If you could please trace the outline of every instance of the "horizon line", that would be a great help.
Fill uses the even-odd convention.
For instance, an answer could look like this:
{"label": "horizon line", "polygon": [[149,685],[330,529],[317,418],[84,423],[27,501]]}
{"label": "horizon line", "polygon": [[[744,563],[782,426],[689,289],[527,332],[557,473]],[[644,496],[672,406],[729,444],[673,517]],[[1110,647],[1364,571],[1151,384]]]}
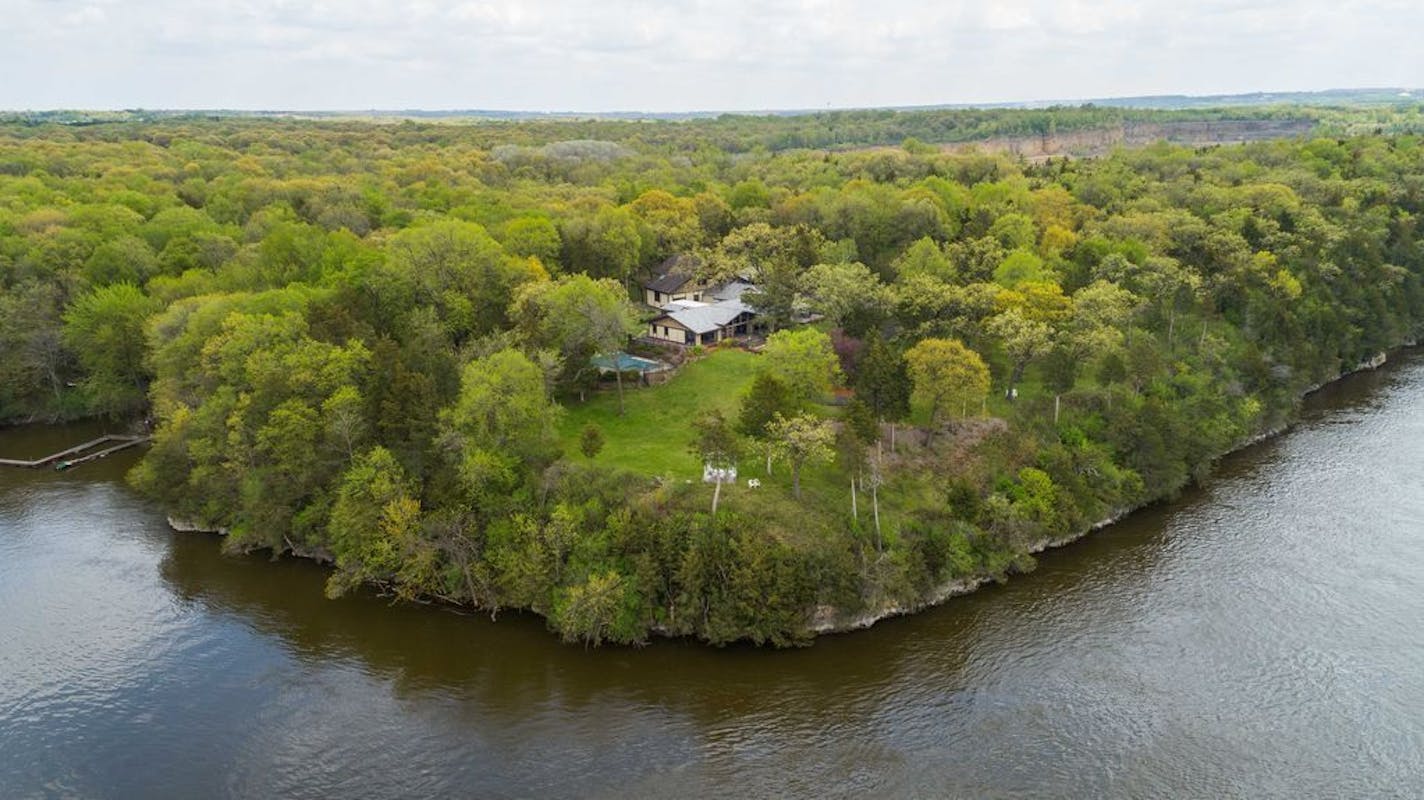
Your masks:
{"label": "horizon line", "polygon": [[202,107],[177,107],[145,106],[14,108],[0,109],[3,114],[30,114],[76,112],[91,113],[170,113],[197,114],[212,113],[397,116],[415,114],[455,116],[462,115],[513,115],[543,117],[611,116],[676,117],[712,117],[726,115],[795,115],[863,111],[913,111],[999,109],[1045,110],[1057,107],[1079,108],[1090,105],[1107,104],[1130,108],[1130,103],[1170,100],[1197,102],[1251,98],[1260,98],[1263,104],[1270,104],[1272,98],[1280,98],[1280,105],[1301,104],[1290,97],[1335,95],[1351,93],[1398,93],[1399,99],[1414,99],[1417,92],[1424,98],[1424,89],[1404,86],[1377,86],[1373,87],[1341,87],[1311,90],[1269,90],[1202,94],[1168,93],[1097,97],[885,105],[724,109],[691,109],[658,111],[629,109],[581,110],[572,109],[550,110],[506,108],[448,107],[289,108],[224,106]]}

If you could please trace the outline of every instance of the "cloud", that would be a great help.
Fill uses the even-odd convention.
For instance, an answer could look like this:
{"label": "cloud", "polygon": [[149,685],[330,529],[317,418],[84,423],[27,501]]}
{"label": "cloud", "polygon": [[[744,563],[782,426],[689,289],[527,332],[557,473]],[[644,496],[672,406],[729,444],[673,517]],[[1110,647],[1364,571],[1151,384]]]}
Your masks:
{"label": "cloud", "polygon": [[1409,2],[1177,0],[1000,0],[993,2],[862,0],[665,0],[479,0],[388,2],[362,0],[12,0],[0,33],[0,70],[13,78],[0,87],[0,107],[499,108],[542,110],[688,110],[883,105],[1419,84],[1424,55],[1411,40],[1424,21],[1424,6]]}

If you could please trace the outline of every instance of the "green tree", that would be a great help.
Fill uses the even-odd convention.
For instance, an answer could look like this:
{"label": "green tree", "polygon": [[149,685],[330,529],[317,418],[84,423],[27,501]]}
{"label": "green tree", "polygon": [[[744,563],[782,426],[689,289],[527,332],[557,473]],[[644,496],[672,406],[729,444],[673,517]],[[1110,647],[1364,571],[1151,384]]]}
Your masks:
{"label": "green tree", "polygon": [[768,426],[777,415],[790,415],[795,412],[797,404],[788,386],[782,381],[768,372],[762,371],[757,374],[743,399],[737,422],[737,428],[743,435],[754,438],[762,438],[766,436]]}
{"label": "green tree", "polygon": [[32,414],[47,406],[57,408],[62,399],[66,380],[73,367],[73,354],[64,344],[61,307],[62,295],[59,286],[31,280],[9,289],[0,286],[0,353],[5,354],[0,360],[0,417],[11,418]]}
{"label": "green tree", "polygon": [[775,443],[778,453],[790,463],[793,477],[793,494],[797,499],[801,499],[801,469],[805,464],[830,461],[834,455],[835,432],[830,422],[810,414],[799,414],[790,418],[779,417],[771,423],[768,434],[768,440]]}
{"label": "green tree", "polygon": [[904,418],[909,412],[909,404],[912,387],[904,357],[897,352],[879,336],[870,339],[865,352],[857,366],[853,384],[858,398],[868,405],[875,419],[893,422]]}
{"label": "green tree", "polygon": [[647,190],[628,205],[628,209],[645,225],[651,234],[650,241],[644,248],[648,256],[655,260],[688,252],[701,244],[702,232],[697,210],[692,200],[677,197],[662,189]]}
{"label": "green tree", "polygon": [[643,243],[637,218],[627,209],[605,205],[590,215],[580,215],[569,218],[561,225],[561,234],[564,244],[562,264],[571,272],[584,272],[591,276],[613,278],[627,288],[633,273],[644,260]]}
{"label": "green tree", "polygon": [[393,455],[383,447],[375,447],[359,456],[342,477],[327,527],[329,540],[336,567],[326,586],[327,596],[339,596],[362,582],[384,582],[393,579],[404,563],[409,551],[418,537],[419,503],[413,496],[413,488]]}
{"label": "green tree", "polygon": [[1174,259],[1163,257],[1148,258],[1145,268],[1134,278],[1145,298],[1149,298],[1160,316],[1165,316],[1167,321],[1167,345],[1170,351],[1174,345],[1177,315],[1183,308],[1198,300],[1202,287],[1201,277]]}
{"label": "green tree", "polygon": [[331,448],[337,452],[345,463],[351,463],[366,437],[368,429],[365,413],[367,405],[359,389],[352,385],[338,387],[322,404],[322,416],[325,422],[327,438],[331,443]]}
{"label": "green tree", "polygon": [[740,275],[751,277],[756,285],[756,290],[742,296],[775,330],[789,325],[795,317],[798,300],[803,290],[803,271],[815,262],[824,237],[807,226],[773,227],[765,223],[756,223],[732,230],[706,255],[702,277],[716,282]]}
{"label": "green tree", "polygon": [[876,441],[880,436],[880,425],[871,408],[860,396],[852,398],[847,404],[842,419],[846,430],[855,436],[862,444],[870,444]]}
{"label": "green tree", "polygon": [[1082,358],[1080,353],[1072,343],[1065,344],[1060,342],[1049,351],[1042,364],[1042,373],[1045,386],[1054,393],[1054,424],[1059,423],[1062,395],[1072,390],[1076,384],[1082,367]]}
{"label": "green tree", "polygon": [[1033,220],[1024,214],[1011,213],[998,217],[989,228],[988,234],[996,239],[1007,249],[1027,249],[1032,247],[1037,240],[1037,233]]}
{"label": "green tree", "polygon": [[771,202],[771,195],[766,185],[758,179],[742,180],[734,185],[728,192],[727,201],[733,209],[738,210],[750,207],[769,207]]}
{"label": "green tree", "polygon": [[815,263],[824,238],[810,226],[798,225],[776,227],[764,222],[757,222],[734,229],[727,234],[705,255],[703,271],[706,279],[717,282],[739,275],[755,276],[761,284],[762,271],[768,268],[795,276],[802,270]]}
{"label": "green tree", "polygon": [[551,268],[557,266],[562,245],[562,241],[557,228],[546,216],[522,216],[505,223],[501,242],[505,251],[513,255],[537,258],[544,265]]}
{"label": "green tree", "polygon": [[761,356],[761,370],[781,381],[788,389],[796,402],[802,403],[818,399],[829,392],[835,381],[841,379],[839,361],[828,334],[813,328],[802,328],[794,330],[778,331],[769,336]]}
{"label": "green tree", "polygon": [[880,425],[870,408],[861,398],[855,397],[846,405],[842,420],[842,424],[836,435],[837,460],[845,471],[851,476],[851,492],[852,516],[859,525],[857,487],[863,483],[868,462],[868,446],[880,439]]}
{"label": "green tree", "polygon": [[1121,352],[1110,352],[1101,359],[1095,377],[1099,385],[1106,391],[1109,409],[1111,408],[1112,388],[1126,380],[1128,376],[1128,366]]}
{"label": "green tree", "polygon": [[86,279],[94,286],[103,286],[119,283],[142,285],[159,270],[158,260],[154,252],[144,240],[132,235],[125,235],[98,245],[86,263],[84,270]]}
{"label": "green tree", "polygon": [[112,416],[133,412],[143,405],[149,376],[145,363],[146,353],[144,327],[146,320],[160,309],[159,303],[131,284],[121,283],[103,287],[79,298],[64,316],[64,340],[77,354],[86,372],[85,387],[92,410]]}
{"label": "green tree", "polygon": [[1014,288],[1025,282],[1052,282],[1054,278],[1052,271],[1047,267],[1041,258],[1028,249],[1018,249],[1010,252],[993,272],[995,282],[1008,288]]}
{"label": "green tree", "polygon": [[[640,330],[636,312],[622,286],[612,279],[595,280],[581,273],[553,280],[528,283],[519,290],[511,308],[510,317],[530,351],[547,350],[558,354],[562,360],[562,382],[565,386],[578,385],[580,376],[594,369],[591,360],[594,355],[602,353],[611,355],[621,351],[630,337]],[[619,391],[619,414],[623,414],[622,370],[615,369]]]}
{"label": "green tree", "polygon": [[1128,327],[1139,305],[1136,295],[1108,281],[1099,280],[1075,292],[1072,299],[1072,316],[1055,332],[1053,344],[1045,364],[1045,382],[1054,393],[1054,423],[1059,421],[1062,395],[1073,388],[1083,364],[1119,349],[1124,341],[1123,329]]}
{"label": "green tree", "polygon": [[[369,434],[389,448],[412,476],[423,478],[435,457],[434,443],[439,426],[438,415],[441,407],[453,399],[458,387],[458,377],[453,358],[441,348],[427,349],[421,343],[422,336],[410,334],[406,345],[402,346],[387,338],[378,339],[372,349],[372,374],[368,394]],[[438,322],[431,320],[431,324],[438,334]]]}
{"label": "green tree", "polygon": [[503,328],[507,323],[507,312],[517,286],[538,277],[528,262],[510,258],[484,228],[473,223],[445,220],[407,229],[392,237],[387,247],[387,261],[375,280],[374,287],[386,306],[381,312],[389,318],[396,318],[419,306],[434,307],[451,340],[456,343]]}
{"label": "green tree", "polygon": [[914,275],[926,276],[947,282],[952,282],[958,277],[952,264],[937,242],[927,236],[914,243],[891,264],[897,278],[904,278]]}
{"label": "green tree", "polygon": [[844,329],[852,335],[859,335],[880,323],[890,306],[891,294],[868,268],[858,263],[818,264],[806,273],[803,283],[813,308],[821,312],[836,326]]}
{"label": "green tree", "polygon": [[580,452],[590,460],[594,460],[604,446],[605,440],[600,428],[593,423],[589,423],[581,430],[579,441]]}
{"label": "green tree", "polygon": [[1027,317],[1021,308],[1012,308],[988,320],[987,331],[998,340],[1012,363],[1008,381],[1007,396],[1014,397],[1016,387],[1029,363],[1049,350],[1052,344],[1052,330],[1047,323]]}
{"label": "green tree", "polygon": [[454,454],[462,482],[472,495],[491,504],[509,499],[509,495],[557,457],[559,450],[556,426],[561,410],[547,398],[543,371],[519,351],[503,350],[473,361],[463,369],[459,396],[454,406],[441,413],[445,442]]}
{"label": "green tree", "polygon": [[581,642],[589,646],[597,646],[608,640],[624,643],[642,642],[644,636],[637,626],[636,607],[637,598],[630,581],[618,572],[611,570],[590,575],[585,582],[569,587],[555,606],[553,616],[556,626],[565,642]]}
{"label": "green tree", "polygon": [[996,270],[1005,260],[1007,252],[997,240],[991,237],[981,237],[946,243],[945,252],[951,263],[956,274],[966,281],[988,281],[992,279]]}
{"label": "green tree", "polygon": [[1071,328],[1081,335],[1089,337],[1100,337],[1106,335],[1115,341],[1118,337],[1106,332],[1112,330],[1121,331],[1129,326],[1140,304],[1138,298],[1131,292],[1109,281],[1099,280],[1073,293]]}

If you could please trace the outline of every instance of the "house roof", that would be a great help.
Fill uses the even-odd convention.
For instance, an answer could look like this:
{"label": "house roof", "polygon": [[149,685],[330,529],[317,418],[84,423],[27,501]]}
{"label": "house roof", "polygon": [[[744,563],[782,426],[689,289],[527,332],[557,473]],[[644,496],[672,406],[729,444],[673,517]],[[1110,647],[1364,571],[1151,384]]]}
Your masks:
{"label": "house roof", "polygon": [[698,257],[690,255],[675,255],[667,259],[659,266],[657,274],[650,280],[644,284],[646,289],[670,294],[678,291],[691,280],[701,265],[701,261]]}
{"label": "house roof", "polygon": [[670,311],[693,308],[704,307],[711,304],[702,302],[690,300],[677,300],[668,302],[661,307],[663,311]]}
{"label": "house roof", "polygon": [[744,293],[755,288],[754,284],[741,278],[736,278],[711,292],[711,296],[717,301],[740,300]]}
{"label": "house roof", "polygon": [[678,308],[670,311],[665,315],[686,329],[699,334],[711,332],[726,326],[743,313],[751,313],[751,309],[737,300],[730,300],[715,304],[688,308]]}
{"label": "house roof", "polygon": [[691,280],[691,276],[671,273],[656,276],[645,284],[645,288],[667,294],[675,293]]}

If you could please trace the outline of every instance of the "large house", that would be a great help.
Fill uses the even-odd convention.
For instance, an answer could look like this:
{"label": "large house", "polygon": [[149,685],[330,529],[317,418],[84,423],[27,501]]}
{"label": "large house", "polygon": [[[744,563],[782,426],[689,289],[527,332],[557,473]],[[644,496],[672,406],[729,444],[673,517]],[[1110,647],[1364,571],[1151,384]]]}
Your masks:
{"label": "large house", "polygon": [[674,257],[663,264],[665,270],[644,285],[645,301],[662,313],[649,323],[648,336],[656,340],[682,345],[710,345],[731,337],[744,336],[760,330],[762,326],[756,320],[756,312],[742,301],[742,294],[755,287],[749,282],[739,278],[715,287],[696,279],[692,273],[697,264],[691,257]]}
{"label": "large house", "polygon": [[680,301],[669,306],[664,313],[649,323],[649,337],[663,341],[685,345],[710,345],[732,337],[748,335],[758,328],[754,311],[737,300],[709,304],[692,301]]}

